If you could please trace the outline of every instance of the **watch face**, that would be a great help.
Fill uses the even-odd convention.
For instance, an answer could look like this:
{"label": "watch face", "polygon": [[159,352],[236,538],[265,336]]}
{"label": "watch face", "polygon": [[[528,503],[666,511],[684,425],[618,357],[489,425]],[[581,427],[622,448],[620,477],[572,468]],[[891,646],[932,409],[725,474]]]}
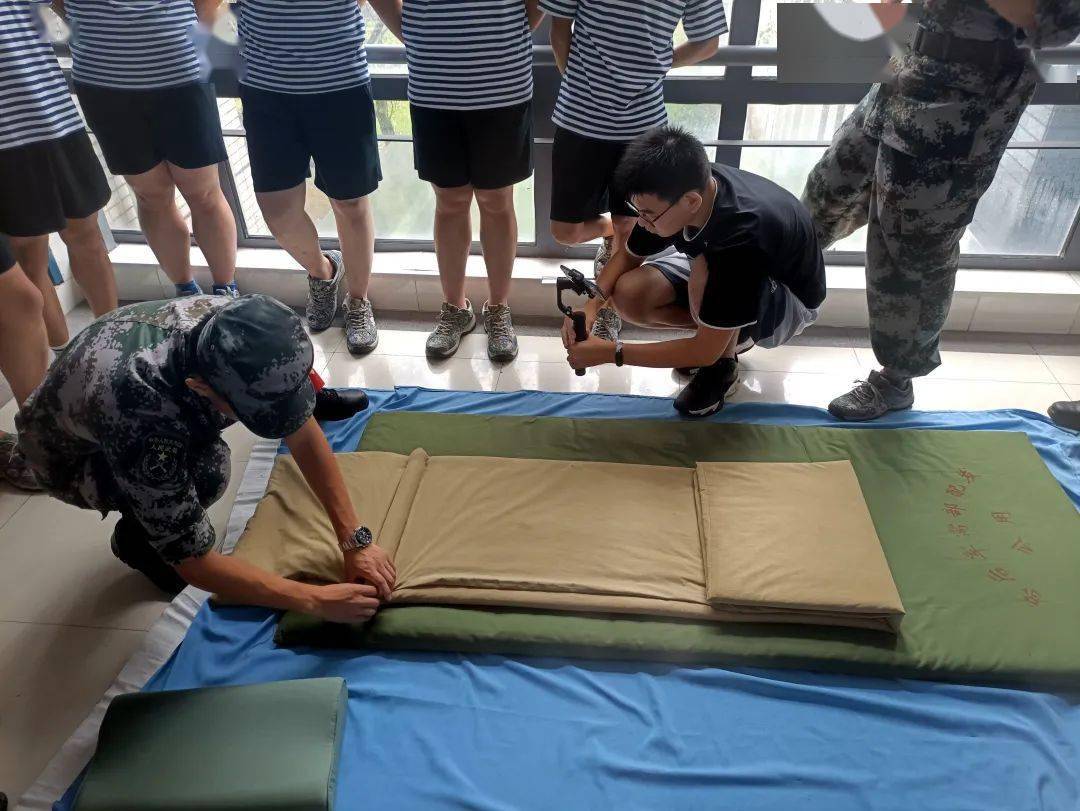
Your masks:
{"label": "watch face", "polygon": [[373,542],[373,537],[371,532],[367,527],[361,526],[355,531],[353,539],[357,546],[363,548],[369,545]]}

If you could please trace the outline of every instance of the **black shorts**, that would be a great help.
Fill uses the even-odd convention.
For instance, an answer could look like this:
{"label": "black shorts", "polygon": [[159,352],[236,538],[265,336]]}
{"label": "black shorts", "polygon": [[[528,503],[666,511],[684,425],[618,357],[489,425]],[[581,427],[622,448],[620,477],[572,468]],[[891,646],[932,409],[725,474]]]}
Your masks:
{"label": "black shorts", "polygon": [[11,269],[16,265],[16,260],[12,252],[7,238],[4,234],[0,234],[0,275]]}
{"label": "black shorts", "polygon": [[414,165],[421,179],[441,188],[449,188],[469,185],[479,189],[496,189],[510,186],[528,178],[532,173],[532,102],[527,102],[507,107],[479,110],[451,110],[409,105],[413,130]]}
{"label": "black shorts", "polygon": [[552,191],[550,217],[552,221],[578,223],[593,219],[608,212],[616,216],[635,216],[634,212],[627,204],[624,195],[611,187],[616,168],[628,146],[627,142],[604,141],[583,136],[557,126],[554,137],[552,164]]}
{"label": "black shorts", "polygon": [[112,192],[85,129],[61,138],[0,150],[0,231],[14,237],[34,237],[61,231],[66,228],[69,220],[86,218],[98,212],[109,200]]}
{"label": "black shorts", "polygon": [[309,165],[315,160],[315,185],[332,199],[349,200],[365,196],[376,190],[382,178],[376,134],[374,105],[369,84],[332,92],[308,94],[290,94],[267,91],[241,84],[240,91],[254,190],[261,193],[288,190],[304,182],[310,176]]}
{"label": "black shorts", "polygon": [[196,169],[214,165],[227,160],[214,89],[209,83],[199,82],[152,90],[127,90],[102,87],[76,82],[75,88],[89,126],[97,140],[110,171],[115,175],[138,175],[149,171],[164,161],[184,169]]}

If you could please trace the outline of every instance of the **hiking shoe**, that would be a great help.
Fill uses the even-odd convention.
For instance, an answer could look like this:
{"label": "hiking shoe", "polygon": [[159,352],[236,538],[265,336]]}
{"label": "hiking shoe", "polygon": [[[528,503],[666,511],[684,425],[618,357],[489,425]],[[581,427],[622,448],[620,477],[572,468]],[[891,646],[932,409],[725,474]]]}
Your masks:
{"label": "hiking shoe", "polygon": [[343,307],[345,322],[346,345],[349,352],[354,355],[366,355],[377,347],[379,338],[374,318],[373,309],[371,303],[368,299],[356,299],[350,295],[346,295]]}
{"label": "hiking shoe", "polygon": [[17,447],[18,439],[16,435],[0,430],[0,479],[21,490],[35,492],[43,490],[34,473]]}
{"label": "hiking shoe", "polygon": [[123,514],[113,530],[111,541],[112,553],[127,566],[140,572],[160,589],[173,597],[188,585],[177,573],[175,569],[164,560],[151,545],[144,530],[136,521]]}
{"label": "hiking shoe", "polygon": [[325,387],[316,392],[313,416],[319,422],[345,420],[366,409],[370,403],[366,393],[358,389],[348,389],[342,390]]}
{"label": "hiking shoe", "polygon": [[866,381],[859,381],[852,391],[833,400],[828,407],[829,412],[836,418],[847,421],[864,421],[876,419],[891,411],[907,409],[913,407],[914,397],[912,381],[908,380],[904,386],[899,386],[877,371],[871,371]]}
{"label": "hiking shoe", "polygon": [[504,304],[491,306],[485,303],[482,312],[485,332],[488,336],[488,355],[490,360],[497,363],[513,361],[518,353],[518,342],[513,328],[511,311],[508,305]]}
{"label": "hiking shoe", "polygon": [[238,287],[235,281],[222,285],[214,284],[212,288],[212,294],[215,295],[229,297],[227,298],[235,299],[239,297]]}
{"label": "hiking shoe", "polygon": [[470,302],[466,301],[465,308],[458,308],[446,302],[443,303],[435,328],[428,338],[426,344],[426,353],[428,357],[443,359],[452,356],[459,348],[462,337],[472,331],[476,325],[476,317]]}
{"label": "hiking shoe", "polygon": [[189,282],[181,284],[174,284],[175,294],[176,297],[186,297],[198,295],[202,295],[203,291],[199,284],[193,280]]}
{"label": "hiking shoe", "polygon": [[308,277],[309,290],[306,311],[306,316],[310,330],[314,332],[320,332],[328,328],[333,321],[337,311],[339,290],[344,277],[344,266],[341,251],[331,250],[324,254],[330,262],[333,272],[332,279],[326,280]]}
{"label": "hiking shoe", "polygon": [[1048,415],[1053,422],[1060,427],[1074,431],[1080,431],[1080,401],[1060,401],[1052,404],[1048,410]]}
{"label": "hiking shoe", "polygon": [[710,366],[700,368],[674,400],[674,407],[682,415],[695,418],[705,417],[722,409],[726,398],[738,383],[738,363],[736,359],[724,357]]}
{"label": "hiking shoe", "polygon": [[615,341],[622,329],[622,324],[621,319],[617,312],[611,307],[604,307],[598,311],[596,319],[593,324],[591,331],[591,336],[611,341]]}
{"label": "hiking shoe", "polygon": [[614,241],[614,237],[604,237],[601,242],[594,260],[594,278],[598,277],[606,265],[612,258]]}

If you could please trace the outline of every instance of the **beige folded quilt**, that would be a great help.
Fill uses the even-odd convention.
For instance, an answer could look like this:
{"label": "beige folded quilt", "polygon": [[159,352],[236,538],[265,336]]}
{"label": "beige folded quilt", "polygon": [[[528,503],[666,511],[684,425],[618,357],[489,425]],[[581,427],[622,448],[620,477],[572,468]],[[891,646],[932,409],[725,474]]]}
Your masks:
{"label": "beige folded quilt", "polygon": [[[482,457],[430,457],[419,449],[408,457],[384,453],[337,454],[356,509],[394,560],[399,577],[392,597],[395,603],[491,605],[564,611],[631,614],[725,621],[794,622],[892,630],[902,608],[850,463],[702,465],[699,469],[607,463]],[[276,462],[267,491],[233,554],[287,577],[328,583],[341,578],[341,560],[328,519],[289,456]],[[780,510],[765,501],[758,489],[776,467],[785,481],[775,492],[787,501]],[[797,547],[808,514],[826,516],[846,515],[834,528],[823,522],[808,538],[807,554]],[[872,572],[852,572],[850,565],[872,566]],[[748,577],[742,580],[731,570],[744,566]],[[749,510],[739,501],[742,495],[758,506]]]}

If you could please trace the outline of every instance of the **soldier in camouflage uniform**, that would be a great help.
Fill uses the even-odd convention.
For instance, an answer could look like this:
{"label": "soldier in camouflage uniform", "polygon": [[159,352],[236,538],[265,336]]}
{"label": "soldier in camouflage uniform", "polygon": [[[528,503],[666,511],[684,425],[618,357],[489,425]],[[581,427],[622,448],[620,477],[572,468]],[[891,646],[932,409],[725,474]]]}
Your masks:
{"label": "soldier in camouflage uniform", "polygon": [[838,130],[829,149],[810,174],[802,198],[813,216],[823,249],[867,225],[866,272],[872,346],[883,369],[829,405],[833,415],[844,420],[867,420],[914,404],[912,378],[926,375],[939,365],[938,340],[950,308],[962,236],[993,179],[1004,150],[1034,92],[1038,77],[1029,50],[1018,45],[1019,41],[1034,47],[1067,43],[1080,34],[1080,0],[925,0],[919,32],[907,53],[894,62],[891,80],[875,86]]}
{"label": "soldier in camouflage uniform", "polygon": [[[234,599],[275,608],[298,608],[345,620],[367,618],[377,607],[376,593],[387,599],[394,582],[393,564],[360,525],[325,437],[312,416],[316,397],[310,376],[314,348],[295,313],[269,297],[254,294],[234,300],[214,295],[131,305],[95,322],[73,340],[17,414],[18,457],[33,473],[42,488],[67,503],[102,513],[121,512],[113,537],[113,550],[122,561],[144,573],[165,590],[176,592],[187,582]],[[224,494],[230,475],[230,452],[220,433],[237,420],[262,437],[284,438],[310,486],[324,504],[345,551],[344,584],[315,588],[287,581],[212,551],[217,539],[205,509]]]}

